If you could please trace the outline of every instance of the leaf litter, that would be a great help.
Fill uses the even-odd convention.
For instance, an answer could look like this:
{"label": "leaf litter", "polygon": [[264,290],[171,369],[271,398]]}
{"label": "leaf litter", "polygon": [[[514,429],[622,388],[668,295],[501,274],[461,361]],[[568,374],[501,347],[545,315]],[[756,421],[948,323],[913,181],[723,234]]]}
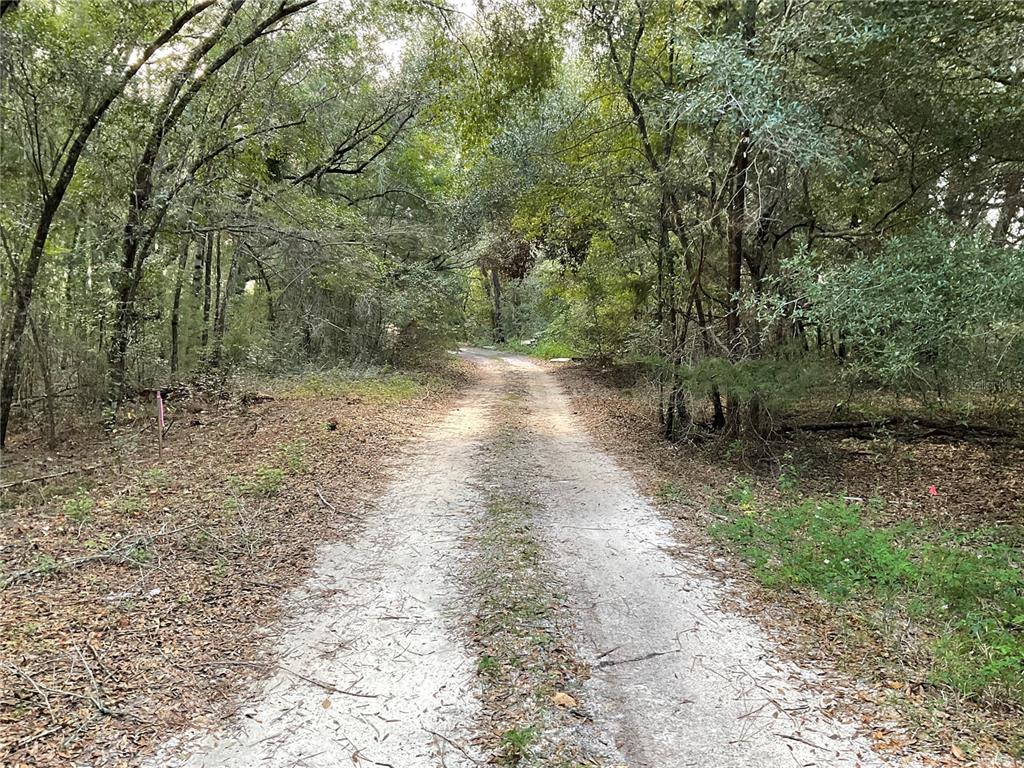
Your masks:
{"label": "leaf litter", "polygon": [[0,764],[14,766],[129,766],[171,733],[220,723],[239,707],[234,695],[250,680],[272,674],[279,666],[266,637],[281,611],[279,597],[309,572],[313,548],[323,540],[352,537],[364,524],[360,511],[382,485],[392,459],[411,436],[445,412],[465,374],[453,367],[400,399],[352,396],[343,390],[279,397],[274,392],[223,399],[180,397],[168,403],[170,427],[158,458],[150,420],[141,413],[112,437],[82,429],[74,433],[55,456],[29,445],[5,457],[4,479],[30,480],[3,489],[0,527]]}

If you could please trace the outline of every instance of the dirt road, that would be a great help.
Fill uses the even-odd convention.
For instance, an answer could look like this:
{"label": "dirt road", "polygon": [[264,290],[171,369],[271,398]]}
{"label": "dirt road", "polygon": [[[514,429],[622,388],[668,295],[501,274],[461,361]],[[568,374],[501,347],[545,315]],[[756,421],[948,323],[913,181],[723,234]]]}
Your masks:
{"label": "dirt road", "polygon": [[[540,545],[542,566],[558,590],[571,645],[588,671],[573,688],[578,726],[557,738],[579,741],[573,754],[585,754],[589,764],[641,768],[885,765],[850,728],[824,718],[819,700],[803,685],[813,674],[781,662],[756,624],[721,607],[719,585],[695,566],[670,555],[671,528],[638,493],[630,477],[580,429],[554,379],[529,360],[482,350],[463,350],[462,355],[479,369],[479,382],[445,420],[415,444],[387,494],[368,513],[369,525],[350,542],[324,545],[308,583],[288,596],[289,618],[277,630],[278,671],[253,691],[233,719],[218,732],[192,734],[168,746],[148,764],[198,767],[379,765],[406,768],[480,765],[492,758],[495,740],[480,702],[479,660],[467,628],[479,605],[466,580],[466,563],[478,541],[468,534],[488,512],[489,465],[512,392],[517,413],[515,445],[502,456],[506,477],[517,477],[531,500],[530,528]],[[517,753],[523,764],[556,765],[541,748],[528,746]]]}

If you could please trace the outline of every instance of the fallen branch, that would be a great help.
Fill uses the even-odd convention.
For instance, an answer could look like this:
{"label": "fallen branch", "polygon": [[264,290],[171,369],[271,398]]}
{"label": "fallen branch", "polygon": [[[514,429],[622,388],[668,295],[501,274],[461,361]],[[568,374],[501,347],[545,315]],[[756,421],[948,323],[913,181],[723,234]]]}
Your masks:
{"label": "fallen branch", "polygon": [[0,589],[5,589],[20,581],[45,573],[55,571],[62,571],[68,568],[99,561],[112,561],[118,563],[129,561],[135,563],[129,555],[132,550],[141,546],[150,547],[157,538],[169,536],[177,533],[199,527],[199,522],[167,531],[158,531],[154,533],[139,533],[126,536],[121,539],[113,546],[102,552],[91,555],[63,560],[54,565],[31,568],[9,574],[0,587]]}
{"label": "fallen branch", "polygon": [[23,407],[32,403],[53,398],[74,396],[77,391],[84,388],[81,386],[76,386],[65,388],[52,393],[50,395],[44,394],[18,400],[11,403],[12,407]]}
{"label": "fallen branch", "polygon": [[806,424],[802,425],[783,425],[778,427],[776,431],[783,434],[797,431],[806,432],[835,431],[854,431],[866,429],[879,429],[883,427],[896,425],[903,420],[894,417],[889,419],[879,420],[845,421]]}
{"label": "fallen branch", "polygon": [[321,503],[328,509],[332,512],[337,512],[336,508],[329,502],[327,501],[319,487],[316,487],[315,489]]}
{"label": "fallen branch", "polygon": [[842,421],[780,426],[776,429],[776,433],[843,431],[851,432],[874,431],[888,427],[924,430],[904,435],[910,439],[926,439],[930,437],[943,436],[964,440],[988,438],[1011,439],[1018,439],[1022,436],[1016,431],[984,424],[966,424],[909,417],[892,417],[878,420]]}
{"label": "fallen branch", "polygon": [[22,479],[0,484],[0,490],[3,490],[25,484],[39,482],[64,476],[71,474],[89,472],[109,465],[101,463],[79,468],[73,468],[35,477]]}
{"label": "fallen branch", "polygon": [[48,712],[53,715],[52,709],[49,702],[49,695],[64,696],[90,702],[102,714],[113,717],[124,717],[123,713],[108,707],[97,696],[49,687],[38,682],[25,671],[14,665],[0,662],[2,668],[22,678],[31,685],[35,694],[41,698]]}

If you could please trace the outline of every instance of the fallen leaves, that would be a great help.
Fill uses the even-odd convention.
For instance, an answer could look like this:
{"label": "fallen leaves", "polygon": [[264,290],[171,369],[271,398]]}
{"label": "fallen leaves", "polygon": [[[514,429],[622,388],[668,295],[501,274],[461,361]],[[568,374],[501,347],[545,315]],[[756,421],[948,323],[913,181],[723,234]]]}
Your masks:
{"label": "fallen leaves", "polygon": [[[217,719],[247,677],[264,674],[274,663],[261,654],[262,643],[277,614],[277,595],[303,578],[317,543],[358,525],[350,510],[359,509],[385,476],[384,463],[406,437],[441,413],[455,387],[440,385],[408,402],[342,404],[326,398],[205,402],[202,422],[170,431],[161,461],[148,440],[120,447],[118,465],[102,474],[78,474],[114,448],[100,435],[71,435],[58,463],[67,473],[47,483],[31,483],[3,492],[6,515],[0,519],[0,555],[6,575],[20,574],[0,595],[0,657],[18,671],[0,668],[0,764],[46,768],[88,763],[123,766],[175,730]],[[282,469],[281,489],[268,498],[242,497],[228,482],[229,476],[247,476],[259,465]],[[25,475],[45,474],[52,461],[25,451],[5,455],[5,462],[19,461]],[[84,520],[68,520],[64,500],[84,491],[97,503]],[[289,468],[287,458],[301,455],[305,467]],[[171,410],[189,411],[189,404],[170,402]],[[318,490],[338,513],[318,502]],[[323,428],[327,418],[338,424],[334,432]]]}

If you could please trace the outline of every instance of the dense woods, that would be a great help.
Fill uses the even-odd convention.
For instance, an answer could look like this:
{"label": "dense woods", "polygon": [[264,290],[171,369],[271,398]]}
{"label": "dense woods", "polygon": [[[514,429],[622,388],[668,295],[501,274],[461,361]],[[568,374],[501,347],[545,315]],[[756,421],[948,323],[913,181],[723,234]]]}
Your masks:
{"label": "dense woods", "polygon": [[1019,396],[1022,374],[1021,214],[1024,197],[1021,7],[1014,2],[697,2],[499,3],[474,9],[426,3],[226,2],[4,3],[2,202],[4,326],[0,435],[41,420],[55,440],[67,405],[101,407],[110,421],[126,396],[183,382],[215,383],[239,368],[267,371],[351,361],[392,361],[433,354],[449,339],[533,340],[543,349],[640,364],[658,384],[663,433],[676,439],[699,427],[759,437],[771,430],[773,412],[818,386],[837,392],[833,399],[879,388],[929,405]]}
{"label": "dense woods", "polygon": [[[791,713],[814,715],[819,704],[757,709],[786,716],[732,739],[715,695],[744,658],[758,668],[731,701],[774,688],[759,631],[793,642],[784,659],[836,667],[842,681],[824,699],[881,753],[935,759],[927,765],[1009,765],[1024,753],[1024,2],[1011,0],[0,0],[0,763],[15,765],[134,765],[173,734],[220,719],[251,673],[312,685],[293,709],[321,725],[347,711],[340,693],[366,704],[396,676],[396,709],[444,710],[433,684],[475,713],[450,765],[602,765],[579,735],[595,725],[585,681],[634,674],[645,698],[613,700],[609,712],[645,715],[633,734],[678,759],[674,739],[702,727],[691,747],[725,750],[786,725],[786,758],[809,746]],[[410,595],[453,602],[424,618],[431,654],[437,616],[459,615],[468,638],[436,646],[470,671],[465,680],[368,644],[349,668],[319,650],[333,626],[293,638],[322,669],[296,675],[266,649],[266,635],[305,583],[303,627],[354,615],[356,640],[388,641]],[[630,611],[598,620],[569,604],[596,583]],[[412,724],[396,716],[360,734],[386,753]],[[377,763],[355,750],[323,753],[324,765]],[[749,635],[715,637],[742,613]],[[424,450],[405,443],[445,419]],[[663,635],[676,643],[635,649],[627,643]],[[715,679],[676,701],[705,668]],[[644,678],[654,658],[673,674]],[[328,542],[339,547],[326,566],[316,555]],[[348,605],[347,578],[365,599]],[[402,605],[381,606],[383,584]],[[611,632],[600,644],[572,633]]]}

